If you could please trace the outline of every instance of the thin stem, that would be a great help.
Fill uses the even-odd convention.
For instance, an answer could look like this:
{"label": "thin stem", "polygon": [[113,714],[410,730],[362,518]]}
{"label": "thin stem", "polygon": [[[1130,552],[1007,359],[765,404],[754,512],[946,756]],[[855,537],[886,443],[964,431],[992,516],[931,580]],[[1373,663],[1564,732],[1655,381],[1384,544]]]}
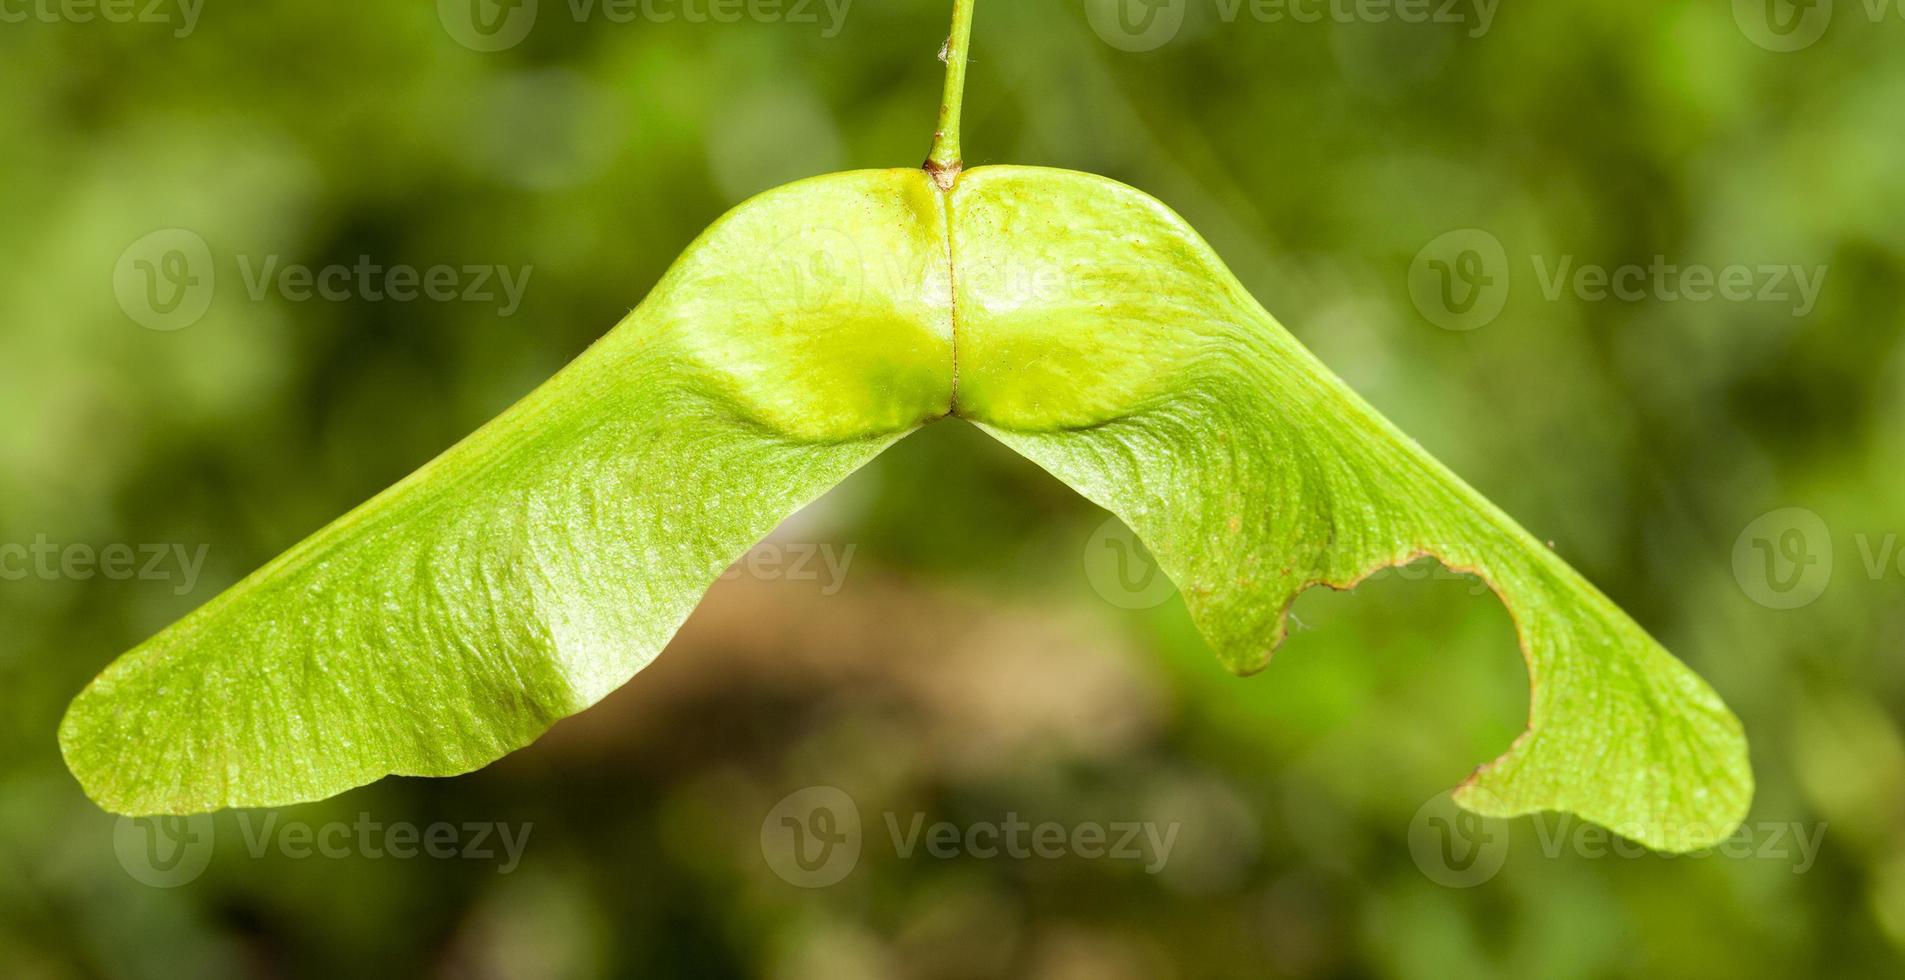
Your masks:
{"label": "thin stem", "polygon": [[973,12],[976,0],[954,0],[952,27],[943,55],[946,64],[945,89],[932,149],[925,166],[944,186],[962,169],[960,129]]}

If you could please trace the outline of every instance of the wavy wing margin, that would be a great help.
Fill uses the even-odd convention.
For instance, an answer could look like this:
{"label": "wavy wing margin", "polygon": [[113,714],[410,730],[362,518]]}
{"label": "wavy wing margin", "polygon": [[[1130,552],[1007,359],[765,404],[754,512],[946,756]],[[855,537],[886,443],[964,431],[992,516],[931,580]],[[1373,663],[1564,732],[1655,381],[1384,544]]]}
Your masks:
{"label": "wavy wing margin", "polygon": [[[1711,688],[1563,561],[1354,394],[1265,311],[1185,222],[1158,201],[1104,177],[1017,167],[980,169],[964,176],[953,198],[953,245],[963,288],[956,294],[960,412],[1134,528],[1178,587],[1201,631],[1230,669],[1243,674],[1263,668],[1284,636],[1288,607],[1303,590],[1319,585],[1345,589],[1383,568],[1429,556],[1485,580],[1513,616],[1531,680],[1529,726],[1502,757],[1478,769],[1456,792],[1457,803],[1485,815],[1510,816],[1545,810],[1569,810],[1660,851],[1690,851],[1720,842],[1744,819],[1753,783],[1742,728]],[[1093,362],[1108,392],[1098,401],[1060,402],[1045,395],[1051,384],[1006,369],[1055,336],[1072,345],[1065,362]],[[984,284],[1036,279],[1055,285],[1038,305],[1013,301]]]}

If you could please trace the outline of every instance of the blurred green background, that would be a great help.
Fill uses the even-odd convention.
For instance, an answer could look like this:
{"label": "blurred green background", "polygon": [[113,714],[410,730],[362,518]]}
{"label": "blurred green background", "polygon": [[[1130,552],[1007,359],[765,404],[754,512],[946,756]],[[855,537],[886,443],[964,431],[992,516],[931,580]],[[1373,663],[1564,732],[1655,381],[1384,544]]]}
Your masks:
{"label": "blurred green background", "polygon": [[[1422,567],[1298,602],[1300,627],[1262,676],[1229,678],[1106,516],[961,422],[932,425],[789,523],[754,563],[723,580],[654,668],[530,748],[463,779],[392,779],[320,804],[208,818],[168,837],[97,811],[62,768],[54,733],[67,700],[110,659],[438,452],[528,391],[622,317],[705,224],[755,191],[822,171],[915,164],[931,136],[948,4],[563,0],[342,5],[174,0],[108,10],[0,0],[0,548],[0,783],[0,971],[11,977],[329,976],[594,977],[1874,976],[1898,970],[1905,943],[1905,466],[1905,14],[1753,2],[1240,6],[1217,0],[980,3],[966,114],[966,159],[1096,170],[1157,194],[1201,230],[1269,309],[1359,391],[1576,565],[1715,686],[1747,724],[1760,791],[1730,854],[1641,855],[1558,816],[1449,827],[1437,796],[1503,749],[1524,723],[1527,683],[1506,613],[1475,582]],[[900,854],[886,821],[975,827],[1014,816],[1031,823],[1176,826],[1168,859]],[[850,795],[864,825],[859,859],[837,884],[798,888],[771,865],[777,801],[812,786]],[[515,833],[520,858],[393,856],[360,837],[305,855],[293,834],[366,823]],[[456,299],[400,301],[354,284],[303,299],[260,269],[450,266]],[[1763,291],[1701,301],[1654,273],[1626,299],[1550,280],[1568,267],[1745,269]],[[1486,294],[1477,310],[1435,309],[1438,259]],[[509,304],[464,267],[529,271],[519,304]],[[1804,314],[1767,269],[1825,272]],[[139,556],[114,574],[96,563],[114,544]]]}

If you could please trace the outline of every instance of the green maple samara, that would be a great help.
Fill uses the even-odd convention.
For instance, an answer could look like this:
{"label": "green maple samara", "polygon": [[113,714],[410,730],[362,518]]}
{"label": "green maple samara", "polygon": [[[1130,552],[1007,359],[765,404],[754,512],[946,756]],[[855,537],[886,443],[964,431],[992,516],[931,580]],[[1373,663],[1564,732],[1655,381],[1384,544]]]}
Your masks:
{"label": "green maple samara", "polygon": [[970,421],[1123,519],[1148,543],[1218,656],[1239,674],[1266,666],[1295,595],[1316,584],[1345,588],[1379,569],[1427,556],[1481,577],[1514,615],[1532,683],[1528,731],[1457,790],[1458,803],[1489,816],[1567,809],[1660,850],[1688,850],[1718,842],[1741,820],[1753,792],[1741,727],[1710,688],[1562,561],[1353,394],[1256,303],[1193,230],[1158,201],[1104,177],[1021,167],[959,168],[957,129],[972,0],[957,0],[940,134],[927,167],[828,175],[776,189],[743,204],[704,232],[628,318],[567,368],[490,424],[110,665],[73,703],[59,733],[65,759],[93,800],[122,814],[171,814],[317,800],[390,774],[451,775],[479,768],[609,694],[654,658],[720,572],[790,514],[918,427],[952,416]]}

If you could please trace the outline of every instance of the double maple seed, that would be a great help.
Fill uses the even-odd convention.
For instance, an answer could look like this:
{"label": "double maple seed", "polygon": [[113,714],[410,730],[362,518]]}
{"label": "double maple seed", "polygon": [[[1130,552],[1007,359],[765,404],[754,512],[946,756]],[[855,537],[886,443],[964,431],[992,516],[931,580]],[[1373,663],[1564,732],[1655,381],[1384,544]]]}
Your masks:
{"label": "double maple seed", "polygon": [[1741,726],[1710,688],[1564,562],[1352,393],[1257,304],[1189,226],[1153,198],[1104,178],[1061,170],[958,166],[956,118],[971,0],[958,0],[946,102],[930,168],[841,173],[788,185],[743,204],[707,230],[619,328],[503,416],[113,663],[73,702],[59,732],[66,762],[98,802],[123,813],[177,813],[318,799],[393,773],[448,776],[486,764],[616,689],[657,655],[717,575],[780,522],[920,424],[953,414],[971,421],[1124,520],[1147,541],[1220,659],[1241,674],[1265,667],[1296,595],[1317,584],[1347,589],[1379,569],[1431,555],[1488,583],[1515,619],[1532,684],[1528,731],[1455,793],[1462,806],[1493,816],[1568,809],[1654,847],[1686,851],[1722,840],[1745,813],[1753,788]]}

